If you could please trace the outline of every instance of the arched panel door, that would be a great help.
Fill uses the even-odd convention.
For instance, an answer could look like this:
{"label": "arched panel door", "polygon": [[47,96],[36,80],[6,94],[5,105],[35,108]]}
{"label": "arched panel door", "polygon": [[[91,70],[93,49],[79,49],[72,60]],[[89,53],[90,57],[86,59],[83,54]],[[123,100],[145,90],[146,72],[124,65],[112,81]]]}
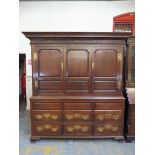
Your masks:
{"label": "arched panel door", "polygon": [[34,70],[36,70],[36,74],[34,71],[34,76],[35,78],[34,83],[35,87],[35,92],[40,95],[41,94],[47,94],[47,95],[51,93],[54,94],[63,93],[63,48],[59,47],[49,46],[51,47],[44,46],[40,46],[39,48],[38,46],[37,56],[36,56],[37,58],[35,62]]}
{"label": "arched panel door", "polygon": [[113,93],[117,93],[120,91],[122,83],[122,66],[122,60],[123,48],[119,48],[111,46],[103,46],[101,47],[95,47],[93,48],[92,57],[92,92],[95,94]]}
{"label": "arched panel door", "polygon": [[80,46],[76,45],[77,46],[67,46],[65,54],[66,61],[65,70],[65,89],[67,94],[77,94],[81,93],[88,94],[89,92],[91,82],[90,77],[90,54],[89,50],[86,46],[82,47],[80,44]]}

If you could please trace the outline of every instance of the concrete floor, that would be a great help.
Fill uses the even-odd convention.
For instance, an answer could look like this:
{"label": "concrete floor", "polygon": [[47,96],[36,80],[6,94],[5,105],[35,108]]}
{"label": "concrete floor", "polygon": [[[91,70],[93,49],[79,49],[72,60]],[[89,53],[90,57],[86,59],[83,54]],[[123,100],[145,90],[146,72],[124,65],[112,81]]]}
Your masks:
{"label": "concrete floor", "polygon": [[25,106],[26,104],[22,101],[24,100],[20,100],[20,106],[19,119],[20,117],[19,124],[19,151],[20,155],[134,155],[135,153],[135,143],[133,140],[132,143],[121,143],[115,140],[109,139],[98,139],[92,140],[94,139],[86,140],[77,140],[71,139],[73,140],[68,140],[60,139],[62,140],[46,139],[42,139],[35,142],[34,143],[30,142],[30,124],[29,111],[25,110]]}

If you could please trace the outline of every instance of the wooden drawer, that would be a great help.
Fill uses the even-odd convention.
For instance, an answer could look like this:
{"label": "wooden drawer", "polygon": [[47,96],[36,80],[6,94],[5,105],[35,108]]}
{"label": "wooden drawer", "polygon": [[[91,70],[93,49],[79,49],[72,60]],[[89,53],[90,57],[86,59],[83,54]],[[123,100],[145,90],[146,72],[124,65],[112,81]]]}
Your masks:
{"label": "wooden drawer", "polygon": [[86,123],[85,124],[83,123],[84,124],[80,123],[71,123],[69,124],[65,124],[64,127],[64,135],[73,135],[71,136],[76,135],[74,136],[79,135],[91,135],[91,130],[92,128],[90,124]]}
{"label": "wooden drawer", "polygon": [[91,110],[92,109],[91,104],[92,103],[64,103],[64,109],[67,110]]}
{"label": "wooden drawer", "polygon": [[36,136],[38,135],[43,136],[47,136],[60,135],[61,133],[61,125],[59,124],[43,123],[37,122],[33,122],[32,127],[32,135]]}
{"label": "wooden drawer", "polygon": [[90,111],[64,111],[64,121],[82,121],[80,122],[84,121],[88,121],[87,122],[92,120],[92,112]]}
{"label": "wooden drawer", "polygon": [[31,107],[32,105],[32,110],[61,110],[62,108],[61,103],[41,103],[37,102],[39,103],[30,103],[32,104]]}
{"label": "wooden drawer", "polygon": [[108,123],[110,122],[106,123],[98,124],[95,125],[94,134],[95,135],[110,136],[115,136],[113,135],[117,136],[121,136],[123,133],[122,129],[120,124],[116,123],[110,123],[112,122]]}
{"label": "wooden drawer", "polygon": [[113,111],[115,110],[106,110],[102,111],[104,110],[98,110],[100,111],[95,111],[95,121],[97,122],[112,121],[121,121],[122,119],[122,111],[118,110]]}
{"label": "wooden drawer", "polygon": [[61,111],[49,111],[43,110],[45,111],[31,111],[32,120],[35,121],[45,121],[56,122],[61,121]]}
{"label": "wooden drawer", "polygon": [[118,110],[122,109],[122,103],[95,103],[95,109],[98,110]]}

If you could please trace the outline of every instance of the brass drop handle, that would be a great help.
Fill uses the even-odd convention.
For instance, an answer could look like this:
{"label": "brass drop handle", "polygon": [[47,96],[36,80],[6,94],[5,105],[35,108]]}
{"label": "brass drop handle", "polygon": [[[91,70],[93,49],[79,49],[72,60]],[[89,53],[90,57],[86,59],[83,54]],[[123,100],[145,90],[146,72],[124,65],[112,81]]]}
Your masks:
{"label": "brass drop handle", "polygon": [[77,125],[79,124],[75,125],[74,124],[74,129],[78,130],[81,129],[81,125]]}
{"label": "brass drop handle", "polygon": [[69,115],[69,114],[65,116],[66,118],[66,119],[70,120],[74,118],[74,116],[73,115]]}
{"label": "brass drop handle", "polygon": [[48,125],[44,125],[45,130],[46,129],[50,129],[51,127],[51,126],[47,124]]}
{"label": "brass drop handle", "polygon": [[49,119],[50,115],[51,114],[44,114],[44,118],[47,119]]}
{"label": "brass drop handle", "polygon": [[80,129],[84,132],[87,132],[89,129],[89,127],[85,126]]}
{"label": "brass drop handle", "polygon": [[42,131],[43,129],[43,127],[41,126],[37,126],[36,129],[38,131]]}
{"label": "brass drop handle", "polygon": [[98,115],[97,114],[97,119],[102,120],[104,120],[104,115],[102,114]]}
{"label": "brass drop handle", "polygon": [[118,120],[119,119],[119,115],[113,115],[113,119]]}
{"label": "brass drop handle", "polygon": [[74,131],[74,127],[68,126],[67,129],[68,132],[73,132]]}
{"label": "brass drop handle", "polygon": [[88,120],[89,119],[89,115],[82,115],[81,118],[85,120]]}
{"label": "brass drop handle", "polygon": [[110,114],[105,114],[105,116],[108,120],[109,119],[113,116]]}
{"label": "brass drop handle", "polygon": [[54,132],[58,131],[58,127],[51,127],[51,130]]}
{"label": "brass drop handle", "polygon": [[57,120],[58,119],[58,115],[51,115],[51,117],[53,120]]}
{"label": "brass drop handle", "polygon": [[97,127],[97,129],[99,132],[103,132],[104,131],[104,127]]}
{"label": "brass drop handle", "polygon": [[44,117],[42,115],[38,114],[34,116],[36,117],[35,118],[40,120]]}

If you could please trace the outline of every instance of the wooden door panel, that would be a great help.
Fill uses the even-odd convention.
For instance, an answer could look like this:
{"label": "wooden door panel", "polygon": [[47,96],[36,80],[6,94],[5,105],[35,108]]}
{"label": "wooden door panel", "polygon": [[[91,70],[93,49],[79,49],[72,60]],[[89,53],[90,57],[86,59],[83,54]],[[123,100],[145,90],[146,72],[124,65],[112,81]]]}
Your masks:
{"label": "wooden door panel", "polygon": [[91,68],[90,70],[90,55],[89,48],[86,47],[88,46],[76,45],[71,45],[66,47],[66,51],[65,56],[66,60],[65,71],[65,89],[67,94],[81,94],[81,93],[85,94],[89,94],[91,78],[90,75]]}
{"label": "wooden door panel", "polygon": [[39,72],[39,76],[52,77],[60,77],[61,75],[61,64],[62,62],[61,51],[60,51],[57,49],[47,49],[45,50],[40,50],[39,55],[39,62],[38,60],[39,69],[38,74]]}
{"label": "wooden door panel", "polygon": [[89,63],[88,61],[89,59],[88,52],[87,50],[79,49],[71,49],[67,51],[67,76],[70,77],[88,77],[89,75],[88,76],[89,70],[89,65],[88,67]]}
{"label": "wooden door panel", "polygon": [[122,55],[123,49],[121,46],[115,45],[107,45],[105,46],[96,46],[92,47],[92,92],[96,94],[100,94],[101,95],[105,93],[113,93],[111,94],[117,93],[121,90],[118,89],[121,89],[120,81],[122,81],[122,76],[119,75],[122,75],[122,65],[123,61],[120,62],[121,59],[122,61]]}
{"label": "wooden door panel", "polygon": [[117,54],[115,50],[109,49],[97,49],[94,53],[94,77],[116,77],[117,65]]}
{"label": "wooden door panel", "polygon": [[52,93],[53,94],[62,94],[64,89],[63,86],[63,73],[64,75],[63,68],[63,47],[48,45],[38,45],[37,47],[36,45],[37,58],[34,64],[34,71],[33,77],[35,77],[34,81],[34,85],[35,93],[39,95],[43,95]]}

